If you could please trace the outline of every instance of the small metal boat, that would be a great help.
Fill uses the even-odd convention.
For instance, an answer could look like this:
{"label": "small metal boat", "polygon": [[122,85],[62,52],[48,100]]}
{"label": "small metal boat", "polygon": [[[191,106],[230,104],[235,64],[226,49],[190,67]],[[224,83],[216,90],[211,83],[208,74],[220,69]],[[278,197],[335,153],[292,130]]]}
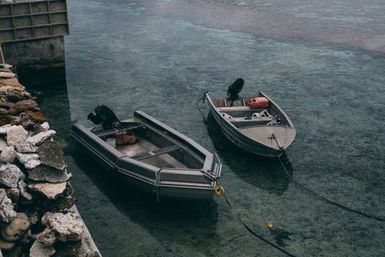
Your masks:
{"label": "small metal boat", "polygon": [[[207,99],[210,111],[226,137],[232,142],[241,148],[255,154],[267,157],[280,157],[284,151],[293,141],[296,135],[296,131],[291,120],[281,108],[263,92],[258,92],[256,95],[248,97],[240,97],[239,94],[243,86],[243,80],[239,79],[230,86],[226,97],[219,97],[206,92],[203,99]],[[259,107],[255,102],[261,99],[265,101]]]}
{"label": "small metal boat", "polygon": [[[111,172],[121,174],[132,184],[148,192],[155,193],[157,199],[164,197],[199,199],[212,199],[214,195],[220,195],[224,191],[217,181],[221,174],[222,165],[217,155],[210,152],[191,139],[159,121],[142,111],[136,111],[132,119],[116,122],[108,125],[104,124],[91,128],[87,128],[78,123],[73,125],[71,135],[80,145],[84,147],[86,152],[92,156],[101,164]],[[91,120],[97,120],[101,117],[93,118],[91,113]]]}

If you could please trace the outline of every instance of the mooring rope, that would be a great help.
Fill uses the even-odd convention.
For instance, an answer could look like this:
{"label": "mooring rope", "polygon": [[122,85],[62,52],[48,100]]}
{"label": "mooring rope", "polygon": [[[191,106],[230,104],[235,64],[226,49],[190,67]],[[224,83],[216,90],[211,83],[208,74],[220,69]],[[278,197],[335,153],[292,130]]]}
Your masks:
{"label": "mooring rope", "polygon": [[205,103],[205,94],[209,91],[205,91],[202,96],[202,97],[197,100],[195,104],[197,107],[197,108],[201,115],[204,121],[204,123],[207,123],[207,120],[204,114],[200,108],[199,104],[200,102]]}
{"label": "mooring rope", "polygon": [[[282,153],[279,157],[277,154],[278,161],[279,159],[280,164],[288,177],[291,182],[292,180],[292,182],[303,190],[306,191],[312,195],[316,198],[329,204],[333,205],[342,209],[346,211],[358,214],[367,218],[372,219],[383,222],[385,221],[385,218],[383,217],[378,216],[366,213],[343,205],[327,198],[319,194],[308,188],[300,182],[296,181],[286,168],[286,166],[281,159],[281,156],[285,156],[288,161],[288,158],[286,152],[285,152],[282,147]],[[291,166],[291,171],[293,171],[293,169]]]}

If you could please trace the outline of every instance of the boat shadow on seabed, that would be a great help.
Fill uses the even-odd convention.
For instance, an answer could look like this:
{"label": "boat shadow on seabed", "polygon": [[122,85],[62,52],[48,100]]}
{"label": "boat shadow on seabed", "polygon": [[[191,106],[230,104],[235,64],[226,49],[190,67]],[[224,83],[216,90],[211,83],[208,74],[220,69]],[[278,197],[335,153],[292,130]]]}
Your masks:
{"label": "boat shadow on seabed", "polygon": [[246,182],[256,186],[264,190],[277,195],[282,195],[287,190],[292,174],[292,169],[289,167],[289,174],[286,173],[279,159],[277,158],[271,158],[261,157],[246,151],[236,146],[230,141],[226,137],[222,132],[211,113],[209,113],[206,120],[209,135],[217,152],[225,164]]}

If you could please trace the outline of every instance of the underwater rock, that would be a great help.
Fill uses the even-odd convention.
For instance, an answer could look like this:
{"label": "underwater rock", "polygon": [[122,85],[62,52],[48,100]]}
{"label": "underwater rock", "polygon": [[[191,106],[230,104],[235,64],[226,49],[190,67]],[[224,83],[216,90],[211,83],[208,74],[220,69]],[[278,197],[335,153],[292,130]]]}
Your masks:
{"label": "underwater rock", "polygon": [[24,233],[29,230],[30,226],[30,222],[27,215],[24,213],[17,213],[16,217],[5,227],[1,229],[0,233],[1,233],[2,240],[3,239],[10,242],[18,240],[22,235]]}
{"label": "underwater rock", "polygon": [[61,182],[63,183],[36,183],[28,185],[29,188],[42,194],[47,198],[50,199],[54,199],[59,195],[63,194],[66,188],[67,184],[66,182]]}
{"label": "underwater rock", "polygon": [[0,162],[7,163],[13,163],[16,157],[16,151],[15,151],[13,146],[8,146],[4,148],[0,155]]}
{"label": "underwater rock", "polygon": [[17,186],[18,181],[23,177],[24,177],[24,173],[16,166],[17,165],[11,164],[0,165],[0,184],[4,185],[7,187],[12,188],[16,188]]}
{"label": "underwater rock", "polygon": [[52,256],[55,252],[55,249],[51,246],[46,246],[37,240],[36,240],[30,249],[30,257],[48,257]]}
{"label": "underwater rock", "polygon": [[52,136],[56,134],[56,131],[52,130],[47,130],[49,131],[44,131],[32,136],[27,139],[27,142],[31,143],[35,145],[39,145]]}
{"label": "underwater rock", "polygon": [[31,194],[27,192],[27,184],[22,180],[21,179],[18,183],[18,188],[21,196],[28,200],[28,201],[32,200],[32,196]]}
{"label": "underwater rock", "polygon": [[15,147],[17,152],[22,153],[36,153],[38,149],[38,147],[37,147],[31,143],[28,143],[24,142],[26,143],[17,144]]}
{"label": "underwater rock", "polygon": [[7,144],[10,145],[14,145],[22,143],[26,141],[28,134],[28,132],[22,127],[24,126],[11,126],[7,131]]}
{"label": "underwater rock", "polygon": [[[78,216],[71,212],[65,214],[61,213],[56,213],[48,212],[43,215],[41,220],[43,225],[47,227],[42,233],[37,236],[37,240],[46,245],[51,245],[58,241],[64,242],[69,241],[77,241],[81,240],[84,232],[81,219]],[[55,239],[54,241],[52,238],[53,236]]]}
{"label": "underwater rock", "polygon": [[27,111],[26,114],[34,123],[42,123],[46,121],[47,120],[44,114],[40,111]]}
{"label": "underwater rock", "polygon": [[38,150],[38,154],[40,158],[41,163],[46,165],[57,169],[63,171],[65,167],[65,163],[61,146],[55,141],[46,141],[40,146]]}
{"label": "underwater rock", "polygon": [[0,249],[4,250],[8,250],[6,251],[13,249],[15,247],[15,243],[14,242],[10,242],[4,241],[0,239]]}
{"label": "underwater rock", "polygon": [[38,154],[33,154],[35,153],[29,154],[16,153],[16,156],[20,163],[22,163],[26,169],[32,169],[41,164]]}
{"label": "underwater rock", "polygon": [[28,171],[29,176],[27,177],[30,179],[36,181],[41,181],[55,183],[64,182],[69,180],[70,179],[72,175],[66,171],[66,169],[63,170],[65,171],[58,170],[55,168],[50,167],[43,164],[42,164],[33,169]]}
{"label": "underwater rock", "polygon": [[18,114],[22,112],[31,111],[38,111],[40,110],[37,103],[33,100],[32,99],[28,99],[26,100],[22,100],[15,103],[11,106],[10,111],[9,109],[10,114],[14,115]]}
{"label": "underwater rock", "polygon": [[18,214],[14,211],[14,207],[11,200],[9,199],[5,190],[4,189],[0,189],[0,221],[2,221],[4,223],[8,223],[13,220],[16,216]]}

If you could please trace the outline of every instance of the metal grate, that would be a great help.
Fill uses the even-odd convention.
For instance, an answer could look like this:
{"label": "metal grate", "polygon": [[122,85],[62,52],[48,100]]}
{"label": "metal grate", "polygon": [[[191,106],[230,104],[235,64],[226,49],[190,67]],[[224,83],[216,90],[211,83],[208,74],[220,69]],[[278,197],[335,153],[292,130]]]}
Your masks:
{"label": "metal grate", "polygon": [[45,38],[61,36],[69,34],[69,30],[68,21],[66,0],[45,0],[41,1],[25,2],[0,4],[0,42],[6,42],[27,40]]}

